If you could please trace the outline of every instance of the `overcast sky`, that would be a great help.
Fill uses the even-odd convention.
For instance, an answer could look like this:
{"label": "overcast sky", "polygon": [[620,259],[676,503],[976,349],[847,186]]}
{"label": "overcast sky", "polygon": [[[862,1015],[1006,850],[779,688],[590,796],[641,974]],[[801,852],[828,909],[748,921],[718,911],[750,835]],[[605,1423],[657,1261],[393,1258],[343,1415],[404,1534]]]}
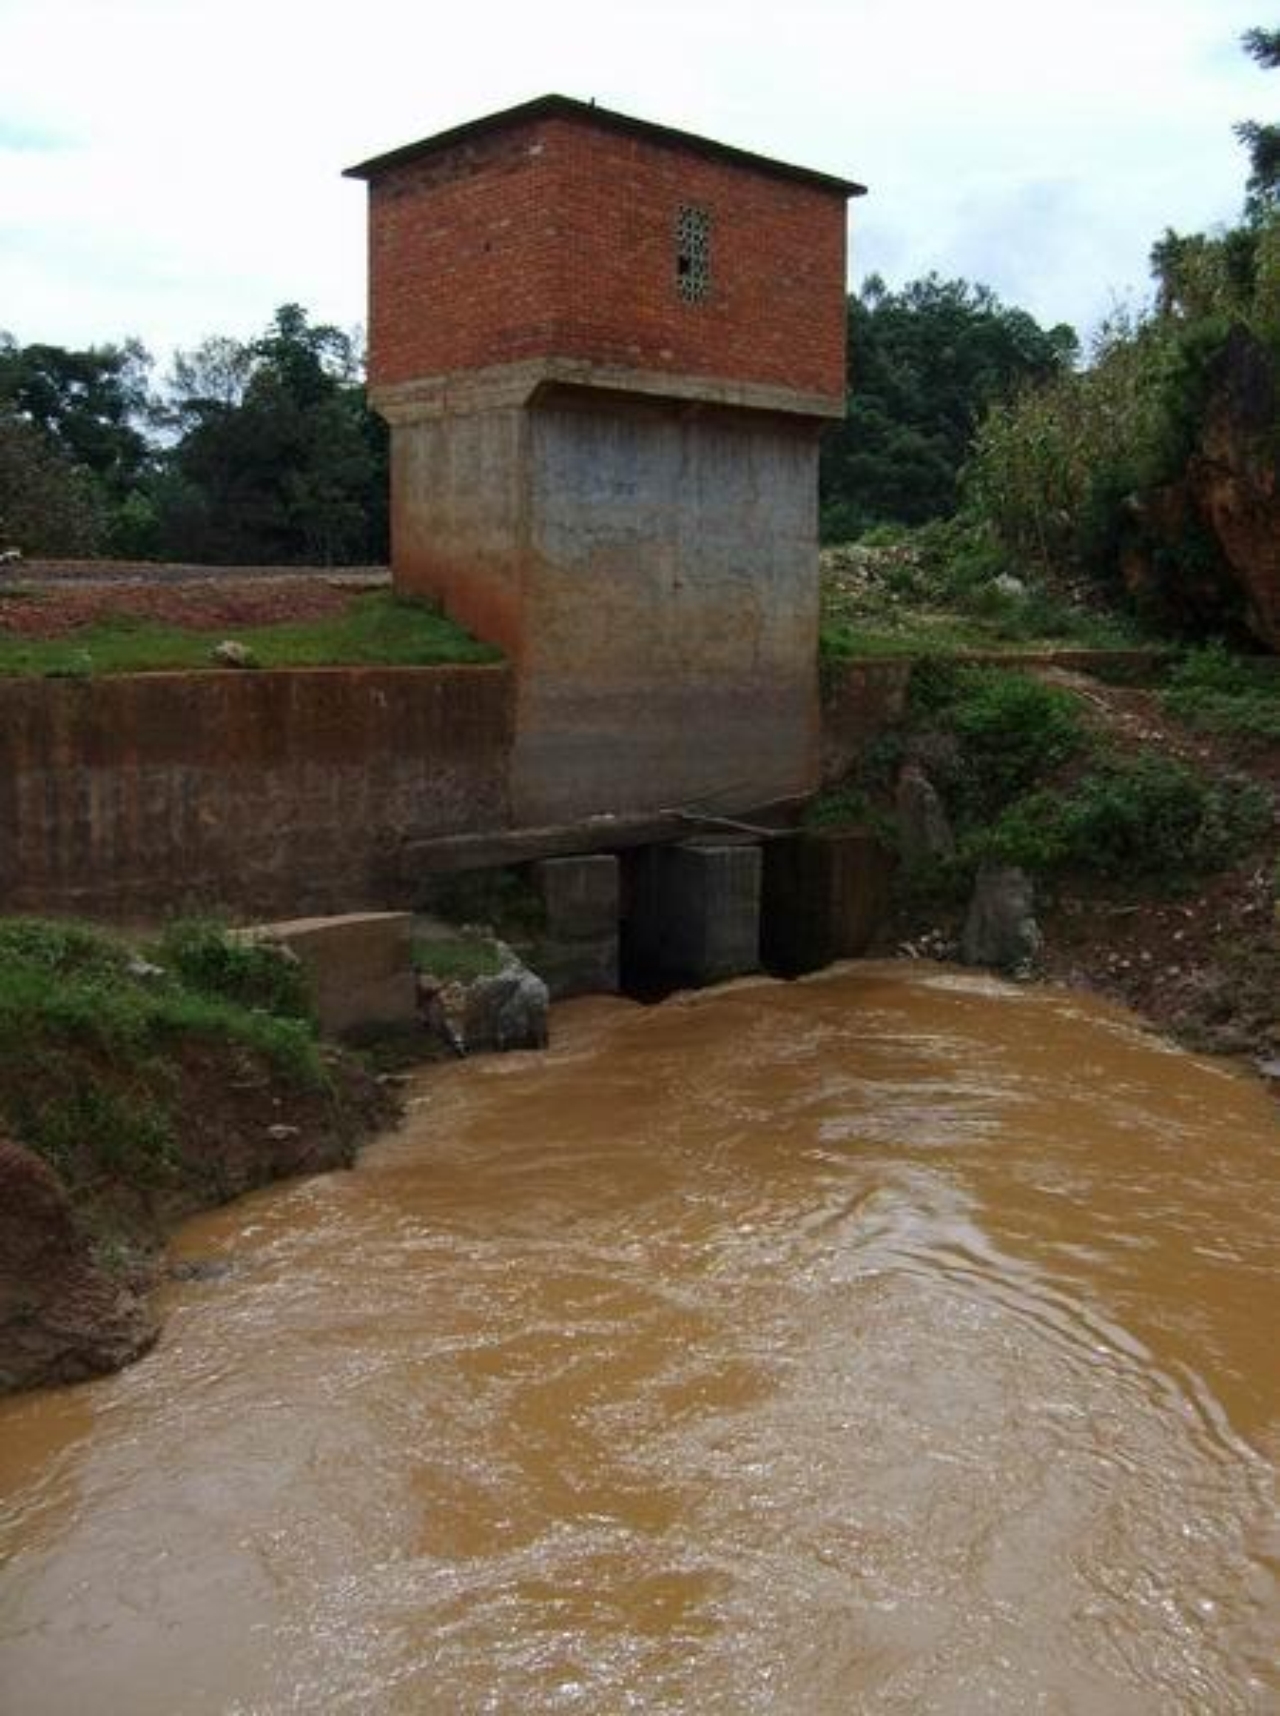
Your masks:
{"label": "overcast sky", "polygon": [[766,7],[747,0],[349,0],[0,0],[0,324],[23,342],[90,343],[137,335],[160,355],[214,332],[253,335],[282,301],[300,301],[318,318],[349,326],[364,319],[364,187],[339,176],[348,163],[541,93],[558,91],[867,183],[872,194],[852,207],[851,279],[877,269],[895,285],[931,269],[984,281],[1040,318],[1088,328],[1114,301],[1145,293],[1147,249],[1166,225],[1197,230],[1237,214],[1245,169],[1232,122],[1276,116],[1279,77],[1258,70],[1237,46],[1244,28],[1278,22],[1264,0],[970,0],[776,0]]}

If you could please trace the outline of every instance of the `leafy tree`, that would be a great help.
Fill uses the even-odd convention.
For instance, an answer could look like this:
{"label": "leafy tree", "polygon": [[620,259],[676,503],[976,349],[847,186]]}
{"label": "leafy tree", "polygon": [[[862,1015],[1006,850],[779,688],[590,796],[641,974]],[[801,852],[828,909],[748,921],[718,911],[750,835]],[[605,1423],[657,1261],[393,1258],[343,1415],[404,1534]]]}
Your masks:
{"label": "leafy tree", "polygon": [[[1247,127],[1241,132],[1255,147],[1243,220],[1224,232],[1183,234],[1167,229],[1150,254],[1157,290],[1152,314],[1121,320],[1103,332],[1086,370],[1061,375],[991,411],[979,434],[967,479],[969,497],[1009,553],[1054,581],[1092,581],[1123,588],[1161,624],[1193,632],[1239,630],[1245,623],[1247,602],[1239,567],[1205,499],[1205,475],[1222,453],[1207,454],[1206,429],[1227,398],[1246,398],[1254,426],[1241,439],[1231,480],[1246,486],[1241,513],[1262,516],[1280,476],[1280,266],[1280,153],[1280,128]],[[1280,32],[1252,31],[1244,43],[1262,64],[1280,64]]]}
{"label": "leafy tree", "polygon": [[227,336],[214,335],[190,352],[176,351],[166,386],[166,396],[159,409],[160,420],[168,426],[182,431],[200,422],[205,415],[213,411],[238,407],[242,404],[253,369],[253,346]]}
{"label": "leafy tree", "polygon": [[92,474],[107,504],[121,501],[140,480],[148,464],[149,448],[143,429],[147,419],[149,355],[138,340],[77,350],[47,344],[17,345],[9,335],[0,337],[0,407],[33,425],[66,461]]}
{"label": "leafy tree", "polygon": [[100,543],[104,522],[101,503],[89,473],[71,464],[46,436],[27,420],[0,408],[0,548],[17,547],[28,555],[81,556],[93,553]]}
{"label": "leafy tree", "polygon": [[957,502],[957,477],[986,408],[1028,382],[1047,378],[1069,365],[1076,352],[1075,334],[1064,325],[1045,331],[1024,311],[1007,307],[987,287],[930,275],[893,292],[874,274],[849,301],[849,397],[847,421],[824,442],[822,465],[823,526],[827,537],[852,536],[879,522],[919,523],[954,512]]}
{"label": "leafy tree", "polygon": [[[1246,213],[1255,220],[1280,211],[1280,125],[1246,121],[1236,126],[1236,133],[1249,153],[1251,169],[1247,185]],[[1280,29],[1270,30],[1255,28],[1246,32],[1241,40],[1246,51],[1264,69],[1280,69]]]}
{"label": "leafy tree", "polygon": [[194,354],[179,354],[170,388],[170,420],[183,428],[159,486],[160,542],[165,554],[219,563],[338,563],[385,555],[386,440],[384,427],[368,412],[358,380],[360,358],[351,336],[328,324],[312,324],[301,306],[285,305],[261,338],[241,346],[225,340],[207,342]]}

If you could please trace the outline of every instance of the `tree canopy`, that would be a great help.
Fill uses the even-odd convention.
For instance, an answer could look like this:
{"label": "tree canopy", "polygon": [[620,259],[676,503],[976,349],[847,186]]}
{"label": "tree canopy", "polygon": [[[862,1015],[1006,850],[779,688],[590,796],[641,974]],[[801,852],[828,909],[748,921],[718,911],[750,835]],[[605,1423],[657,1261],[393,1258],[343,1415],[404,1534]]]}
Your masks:
{"label": "tree canopy", "polygon": [[75,351],[47,344],[22,346],[0,334],[0,534],[30,553],[106,553],[224,563],[339,563],[385,559],[387,523],[386,430],[364,405],[360,352],[352,336],[290,304],[281,307],[261,335],[247,342],[220,335],[175,356],[170,374],[158,390],[150,385],[151,360],[138,340]]}
{"label": "tree canopy", "polygon": [[[1151,250],[1156,303],[1148,314],[1118,319],[1097,339],[1089,364],[992,409],[979,432],[966,483],[969,503],[1020,566],[1033,568],[1051,582],[1101,585],[1143,607],[1157,622],[1193,632],[1263,630],[1249,570],[1274,538],[1280,456],[1280,127],[1238,127],[1249,150],[1250,167],[1241,219],[1225,230],[1186,234],[1167,229]],[[1250,31],[1243,44],[1263,66],[1280,67],[1280,32]]]}
{"label": "tree canopy", "polygon": [[[1250,161],[1250,173],[1246,187],[1247,195],[1246,212],[1255,221],[1280,210],[1280,124],[1247,120],[1237,125],[1236,134],[1245,145]],[[1247,53],[1264,69],[1280,70],[1280,29],[1271,30],[1256,28],[1245,32],[1242,43]]]}
{"label": "tree canopy", "polygon": [[120,501],[140,479],[150,452],[144,430],[148,409],[148,355],[138,340],[74,351],[46,343],[19,347],[10,336],[0,334],[0,413],[23,420],[36,429],[59,456],[89,473],[109,501]]}
{"label": "tree canopy", "polygon": [[1075,333],[1065,325],[1045,330],[1025,311],[1005,306],[989,288],[960,279],[946,280],[934,273],[893,292],[878,275],[869,277],[848,304],[849,395],[846,421],[825,439],[822,460],[823,527],[827,537],[851,537],[878,523],[916,524],[953,513],[957,503],[959,474],[985,410],[1028,383],[1046,379],[1070,364],[1077,350]]}
{"label": "tree canopy", "polygon": [[300,305],[285,305],[260,338],[243,346],[224,339],[206,342],[197,352],[177,355],[170,392],[170,412],[182,432],[157,491],[156,542],[162,553],[217,563],[338,563],[384,557],[386,524],[386,432],[367,410],[359,380],[360,361],[351,337],[329,324],[311,324]]}

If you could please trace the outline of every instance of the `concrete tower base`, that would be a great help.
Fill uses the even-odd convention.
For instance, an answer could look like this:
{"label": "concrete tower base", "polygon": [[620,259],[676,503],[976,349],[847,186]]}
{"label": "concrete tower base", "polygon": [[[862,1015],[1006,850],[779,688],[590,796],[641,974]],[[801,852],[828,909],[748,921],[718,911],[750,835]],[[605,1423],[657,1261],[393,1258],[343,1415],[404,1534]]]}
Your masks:
{"label": "concrete tower base", "polygon": [[518,686],[511,791],[516,824],[697,805],[725,812],[815,790],[818,771],[816,480],[819,422],[778,412],[544,384],[515,404],[484,395],[379,399],[393,431],[393,562],[397,589],[434,596],[460,621],[506,650],[516,668]]}

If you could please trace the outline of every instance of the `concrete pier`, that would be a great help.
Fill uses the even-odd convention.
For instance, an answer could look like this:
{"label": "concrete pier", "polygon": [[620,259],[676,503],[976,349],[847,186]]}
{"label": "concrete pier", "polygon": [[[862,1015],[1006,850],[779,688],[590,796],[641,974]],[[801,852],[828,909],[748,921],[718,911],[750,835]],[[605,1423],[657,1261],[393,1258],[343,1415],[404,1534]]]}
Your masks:
{"label": "concrete pier", "polygon": [[545,929],[535,956],[538,969],[554,1000],[587,993],[615,993],[619,985],[619,952],[620,882],[618,858],[607,853],[546,859],[532,865],[532,878],[544,905]]}
{"label": "concrete pier", "polygon": [[757,844],[735,843],[693,843],[644,849],[630,859],[624,893],[623,947],[624,985],[639,992],[666,987],[702,986],[759,970],[762,854]]}

